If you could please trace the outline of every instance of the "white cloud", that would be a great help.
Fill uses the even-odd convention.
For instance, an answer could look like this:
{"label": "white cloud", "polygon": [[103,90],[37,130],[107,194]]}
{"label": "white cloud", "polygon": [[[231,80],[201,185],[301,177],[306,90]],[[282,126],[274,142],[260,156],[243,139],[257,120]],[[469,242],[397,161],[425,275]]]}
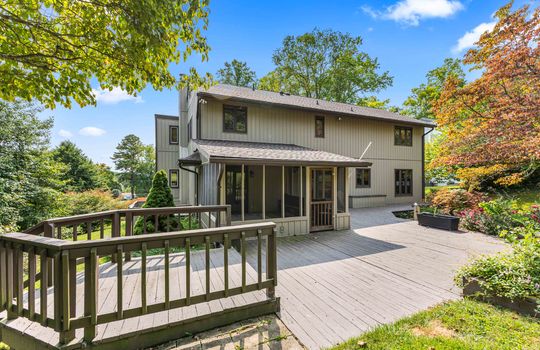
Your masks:
{"label": "white cloud", "polygon": [[383,11],[374,10],[367,6],[362,7],[363,11],[374,18],[379,18],[391,20],[408,24],[408,25],[417,26],[421,19],[432,18],[445,18],[450,16],[463,9],[464,7],[460,1],[454,0],[402,0],[388,7]]}
{"label": "white cloud", "polygon": [[497,22],[488,22],[486,23],[482,23],[477,26],[472,30],[467,32],[460,38],[458,40],[457,44],[452,48],[452,52],[456,54],[469,48],[473,47],[480,37],[484,32],[493,30]]}
{"label": "white cloud", "polygon": [[62,129],[58,131],[58,135],[64,138],[71,138],[73,135],[73,133],[67,130]]}
{"label": "white cloud", "polygon": [[126,101],[130,101],[136,103],[142,103],[143,101],[141,96],[134,96],[129,94],[124,90],[120,88],[116,87],[111,90],[97,89],[92,89],[92,92],[98,102],[102,102],[106,104],[114,104]]}
{"label": "white cloud", "polygon": [[104,135],[106,132],[107,131],[96,127],[90,126],[86,127],[85,127],[79,130],[79,134],[85,136],[98,137]]}

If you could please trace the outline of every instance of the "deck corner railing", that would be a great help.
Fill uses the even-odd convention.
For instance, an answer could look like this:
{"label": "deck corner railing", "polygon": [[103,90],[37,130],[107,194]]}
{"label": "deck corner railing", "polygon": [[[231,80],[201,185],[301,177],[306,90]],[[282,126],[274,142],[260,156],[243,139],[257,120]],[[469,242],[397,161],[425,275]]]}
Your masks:
{"label": "deck corner railing", "polygon": [[[182,231],[120,236],[90,240],[63,240],[53,236],[54,228],[79,224],[109,216],[119,224],[119,217],[124,217],[129,225],[133,223],[132,217],[136,215],[170,215],[170,208],[160,208],[157,213],[139,209],[125,212],[116,212],[50,220],[43,223],[42,235],[37,228],[32,233],[13,233],[0,236],[0,312],[7,310],[8,319],[23,317],[59,332],[60,344],[66,344],[74,339],[76,329],[84,328],[84,341],[92,342],[96,335],[96,327],[101,324],[168,310],[264,289],[268,297],[275,298],[275,288],[277,284],[276,225],[272,222],[234,226],[220,226],[218,214],[215,227]],[[169,275],[169,258],[171,249],[178,248],[185,254],[186,272],[184,278],[186,294],[176,299],[171,298],[169,278],[163,278],[164,302],[150,303],[146,298],[146,284],[147,260],[149,249],[162,249],[165,260],[165,276]],[[98,310],[100,257],[116,256],[117,302],[116,311],[103,313]],[[136,251],[140,253],[141,261],[141,302],[139,307],[125,308],[123,301],[124,294],[122,281],[124,258]],[[203,247],[206,259],[205,289],[203,294],[191,295],[190,255],[192,246]],[[219,290],[210,290],[210,252],[213,246],[223,246],[223,288]],[[233,240],[238,240],[240,246],[242,283],[238,286],[229,286],[229,249]],[[249,239],[257,240],[257,282],[246,283],[246,252]],[[77,313],[76,292],[77,279],[82,278],[84,285],[84,311]],[[202,207],[181,207],[179,212],[192,214],[203,213]],[[226,222],[230,223],[230,206],[205,208],[227,213]],[[52,314],[47,308],[49,297],[54,305]],[[263,277],[263,252],[266,256],[265,273]],[[77,264],[84,264],[84,270],[78,272]],[[266,241],[264,253],[262,241]]]}

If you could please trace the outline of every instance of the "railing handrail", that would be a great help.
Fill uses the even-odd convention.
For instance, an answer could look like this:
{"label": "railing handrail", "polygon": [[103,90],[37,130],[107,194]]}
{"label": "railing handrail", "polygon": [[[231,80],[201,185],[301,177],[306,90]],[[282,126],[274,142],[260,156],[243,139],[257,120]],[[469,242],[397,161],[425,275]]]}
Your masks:
{"label": "railing handrail", "polygon": [[129,244],[139,244],[157,241],[173,240],[175,239],[211,236],[226,233],[238,233],[260,229],[267,229],[276,227],[275,222],[264,222],[257,223],[201,229],[186,230],[170,232],[154,233],[141,235],[114,237],[85,241],[75,241],[63,240],[52,237],[43,237],[17,232],[0,235],[0,241],[10,242],[8,243],[22,245],[26,248],[34,247],[58,252],[57,251],[77,249],[90,249],[96,247],[101,247],[110,245]]}
{"label": "railing handrail", "polygon": [[82,214],[64,217],[53,218],[45,220],[24,231],[24,233],[33,234],[46,224],[60,224],[58,223],[67,224],[74,223],[91,219],[97,220],[110,218],[116,214],[123,215],[130,213],[137,215],[149,215],[171,213],[183,214],[192,213],[198,213],[214,211],[218,211],[225,212],[229,209],[230,205],[201,205],[197,206],[162,207],[158,208],[148,208],[118,209],[99,212],[86,214]]}

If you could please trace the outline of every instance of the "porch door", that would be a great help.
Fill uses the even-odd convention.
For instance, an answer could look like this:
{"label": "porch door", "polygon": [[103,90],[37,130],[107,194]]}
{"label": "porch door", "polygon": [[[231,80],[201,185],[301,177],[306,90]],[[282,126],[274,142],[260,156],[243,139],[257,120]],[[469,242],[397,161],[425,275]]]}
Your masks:
{"label": "porch door", "polygon": [[312,169],[311,174],[311,206],[310,231],[316,231],[329,230],[333,229],[333,173],[332,169]]}

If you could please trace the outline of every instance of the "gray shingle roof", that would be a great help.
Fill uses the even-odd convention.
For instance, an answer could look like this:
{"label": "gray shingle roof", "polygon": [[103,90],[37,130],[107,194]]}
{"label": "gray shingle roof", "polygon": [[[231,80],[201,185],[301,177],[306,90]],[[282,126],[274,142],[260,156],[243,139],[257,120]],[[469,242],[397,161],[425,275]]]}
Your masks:
{"label": "gray shingle roof", "polygon": [[284,107],[306,109],[321,113],[326,112],[336,114],[402,123],[421,126],[434,127],[434,123],[430,121],[420,120],[384,110],[343,103],[333,102],[318,99],[260,90],[223,84],[218,84],[198,93],[202,96],[210,96],[222,99],[227,98],[249,102],[267,103],[277,105]]}
{"label": "gray shingle roof", "polygon": [[371,163],[356,159],[328,152],[313,149],[301,146],[289,144],[283,144],[235,141],[213,140],[193,140],[200,154],[200,158],[204,162],[206,161],[220,163],[242,163],[246,164],[253,163],[261,164],[298,165],[317,165],[363,167],[362,166],[371,166]]}

